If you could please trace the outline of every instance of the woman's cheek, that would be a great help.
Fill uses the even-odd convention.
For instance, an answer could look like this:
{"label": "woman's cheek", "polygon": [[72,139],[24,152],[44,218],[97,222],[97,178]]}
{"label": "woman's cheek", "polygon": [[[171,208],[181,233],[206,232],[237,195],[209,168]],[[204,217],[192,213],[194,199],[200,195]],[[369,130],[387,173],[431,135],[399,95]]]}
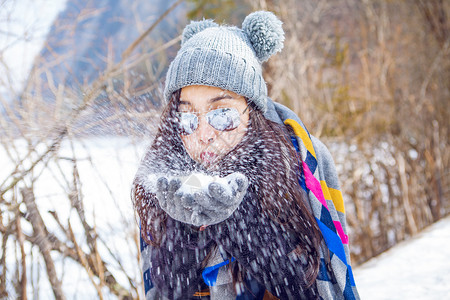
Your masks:
{"label": "woman's cheek", "polygon": [[246,127],[242,126],[240,126],[233,131],[227,132],[227,143],[230,147],[231,148],[227,150],[230,150],[236,146],[243,138],[245,134],[246,130]]}

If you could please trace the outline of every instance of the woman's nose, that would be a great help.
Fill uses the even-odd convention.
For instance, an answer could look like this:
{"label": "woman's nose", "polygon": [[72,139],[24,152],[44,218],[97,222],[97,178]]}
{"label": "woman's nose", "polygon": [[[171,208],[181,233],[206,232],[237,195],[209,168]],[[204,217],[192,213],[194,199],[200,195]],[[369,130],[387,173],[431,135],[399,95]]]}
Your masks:
{"label": "woman's nose", "polygon": [[206,144],[213,141],[216,135],[213,127],[208,124],[205,117],[200,117],[199,120],[199,124],[197,129],[199,141]]}

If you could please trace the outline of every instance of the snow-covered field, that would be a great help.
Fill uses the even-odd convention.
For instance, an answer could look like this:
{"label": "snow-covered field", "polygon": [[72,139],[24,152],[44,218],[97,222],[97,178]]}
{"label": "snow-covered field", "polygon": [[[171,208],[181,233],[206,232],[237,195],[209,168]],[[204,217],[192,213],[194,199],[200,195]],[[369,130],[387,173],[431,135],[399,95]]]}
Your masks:
{"label": "snow-covered field", "polygon": [[413,238],[403,242],[360,266],[354,270],[355,280],[362,300],[405,299],[450,299],[450,216],[447,217],[430,226]]}

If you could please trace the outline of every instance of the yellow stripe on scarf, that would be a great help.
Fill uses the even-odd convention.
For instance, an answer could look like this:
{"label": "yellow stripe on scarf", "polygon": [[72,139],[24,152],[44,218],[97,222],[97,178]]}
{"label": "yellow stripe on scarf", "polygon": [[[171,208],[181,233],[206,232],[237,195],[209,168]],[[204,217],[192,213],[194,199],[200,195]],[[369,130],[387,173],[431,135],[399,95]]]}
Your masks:
{"label": "yellow stripe on scarf", "polygon": [[308,134],[304,128],[294,120],[292,119],[287,119],[283,122],[286,124],[292,127],[295,134],[300,137],[307,150],[317,159],[312,142]]}
{"label": "yellow stripe on scarf", "polygon": [[343,199],[341,191],[328,187],[325,181],[321,180],[320,182],[324,196],[325,200],[331,200],[333,203],[337,211],[339,211],[343,213],[345,213],[345,211]]}
{"label": "yellow stripe on scarf", "polygon": [[205,291],[205,290],[200,292],[196,292],[193,296],[194,297],[203,297],[210,296],[210,294],[209,290]]}

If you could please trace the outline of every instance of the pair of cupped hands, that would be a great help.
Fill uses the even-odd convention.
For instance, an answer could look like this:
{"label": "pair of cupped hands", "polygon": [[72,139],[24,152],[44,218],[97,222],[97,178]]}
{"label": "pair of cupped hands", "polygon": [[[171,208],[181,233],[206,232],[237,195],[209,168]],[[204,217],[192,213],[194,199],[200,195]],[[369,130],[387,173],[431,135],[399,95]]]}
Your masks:
{"label": "pair of cupped hands", "polygon": [[245,194],[249,183],[247,178],[242,174],[236,172],[221,178],[200,173],[195,173],[188,176],[172,176],[160,174],[151,174],[148,178],[148,186],[151,187],[151,192],[155,194],[161,208],[175,220],[204,228],[209,225],[220,223],[229,217],[237,209]]}

